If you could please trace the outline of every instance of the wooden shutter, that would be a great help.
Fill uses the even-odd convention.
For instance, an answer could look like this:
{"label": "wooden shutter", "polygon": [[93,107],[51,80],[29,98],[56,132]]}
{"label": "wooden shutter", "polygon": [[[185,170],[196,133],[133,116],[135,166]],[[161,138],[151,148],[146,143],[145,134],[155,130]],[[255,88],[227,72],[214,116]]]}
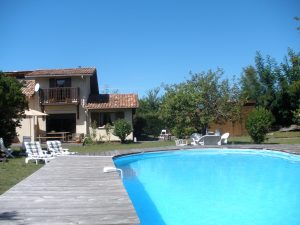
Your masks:
{"label": "wooden shutter", "polygon": [[49,87],[51,88],[55,88],[56,86],[56,82],[54,78],[50,78],[49,81]]}
{"label": "wooden shutter", "polygon": [[65,81],[65,87],[71,87],[71,78],[66,78]]}

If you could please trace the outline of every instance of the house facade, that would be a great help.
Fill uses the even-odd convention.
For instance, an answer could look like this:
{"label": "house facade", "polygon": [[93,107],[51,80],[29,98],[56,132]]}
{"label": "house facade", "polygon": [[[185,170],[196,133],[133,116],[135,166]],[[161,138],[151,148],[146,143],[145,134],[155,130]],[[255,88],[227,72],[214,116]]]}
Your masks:
{"label": "house facade", "polygon": [[[22,122],[22,127],[17,130],[18,136],[17,138],[20,143],[23,139],[23,136],[30,136],[36,139],[47,136],[48,134],[62,132],[68,134],[66,139],[70,140],[72,138],[80,136],[84,136],[92,132],[92,124],[94,120],[96,125],[96,139],[105,141],[109,140],[114,141],[120,140],[105,129],[105,124],[112,124],[116,119],[125,118],[132,126],[132,119],[138,104],[138,98],[136,94],[99,94],[97,75],[97,70],[94,68],[75,68],[71,69],[58,69],[29,71],[11,72],[6,72],[7,75],[15,77],[24,83],[22,90],[28,100],[29,108],[48,115],[44,116],[36,116],[28,115]],[[134,135],[130,134],[127,139],[132,140]]]}

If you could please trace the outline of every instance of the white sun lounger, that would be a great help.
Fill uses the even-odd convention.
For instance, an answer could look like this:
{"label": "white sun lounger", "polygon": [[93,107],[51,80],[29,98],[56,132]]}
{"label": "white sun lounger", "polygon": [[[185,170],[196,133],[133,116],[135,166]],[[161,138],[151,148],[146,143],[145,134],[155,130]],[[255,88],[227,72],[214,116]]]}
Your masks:
{"label": "white sun lounger", "polygon": [[61,155],[67,155],[76,154],[76,152],[70,152],[69,149],[65,148],[62,148],[62,146],[61,141],[56,140],[54,141],[47,141],[47,147],[50,152],[54,155],[60,156]]}
{"label": "white sun lounger", "polygon": [[192,134],[191,139],[193,140],[191,144],[194,145],[220,145],[219,142],[220,144],[221,136],[219,135],[208,135],[200,136],[200,134],[194,133],[196,134]]}
{"label": "white sun lounger", "polygon": [[45,153],[47,152],[45,151],[43,151],[39,142],[24,142],[25,147],[27,156],[25,159],[25,163],[27,163],[31,160],[34,160],[38,165],[38,161],[44,161],[46,165],[51,159],[54,159],[53,155]]}

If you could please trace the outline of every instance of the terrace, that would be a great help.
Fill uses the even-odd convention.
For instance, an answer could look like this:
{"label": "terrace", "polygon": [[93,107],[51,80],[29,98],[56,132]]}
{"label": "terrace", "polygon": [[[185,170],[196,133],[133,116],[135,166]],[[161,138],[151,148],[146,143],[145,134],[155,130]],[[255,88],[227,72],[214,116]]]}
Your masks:
{"label": "terrace", "polygon": [[43,105],[51,105],[70,104],[79,104],[80,102],[80,90],[79,88],[65,87],[61,87],[57,88],[41,89],[39,93],[40,104]]}

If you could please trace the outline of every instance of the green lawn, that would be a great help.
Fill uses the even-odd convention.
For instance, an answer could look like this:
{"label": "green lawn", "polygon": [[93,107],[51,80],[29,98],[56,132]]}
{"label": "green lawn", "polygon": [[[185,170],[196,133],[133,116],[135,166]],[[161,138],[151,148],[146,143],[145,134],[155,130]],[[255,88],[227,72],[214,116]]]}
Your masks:
{"label": "green lawn", "polygon": [[[287,132],[283,132],[275,131],[277,132],[272,132],[267,135],[267,140],[263,143],[272,144],[300,144],[300,133],[299,131]],[[230,137],[228,141],[229,141],[230,144],[254,144],[249,136],[244,136],[242,137]]]}
{"label": "green lawn", "polygon": [[36,165],[35,163],[31,163],[25,164],[25,160],[24,156],[19,158],[9,159],[9,161],[7,162],[0,162],[0,194],[4,193],[7,190],[34,172],[42,166],[42,164]]}
{"label": "green lawn", "polygon": [[108,143],[95,144],[91,145],[83,146],[79,145],[77,146],[73,146],[63,145],[70,149],[70,151],[74,151],[79,153],[82,154],[91,154],[96,153],[102,151],[115,150],[132,149],[160,147],[174,146],[176,142],[172,141],[152,141],[150,142],[143,142],[129,143],[123,144],[114,142]]}

